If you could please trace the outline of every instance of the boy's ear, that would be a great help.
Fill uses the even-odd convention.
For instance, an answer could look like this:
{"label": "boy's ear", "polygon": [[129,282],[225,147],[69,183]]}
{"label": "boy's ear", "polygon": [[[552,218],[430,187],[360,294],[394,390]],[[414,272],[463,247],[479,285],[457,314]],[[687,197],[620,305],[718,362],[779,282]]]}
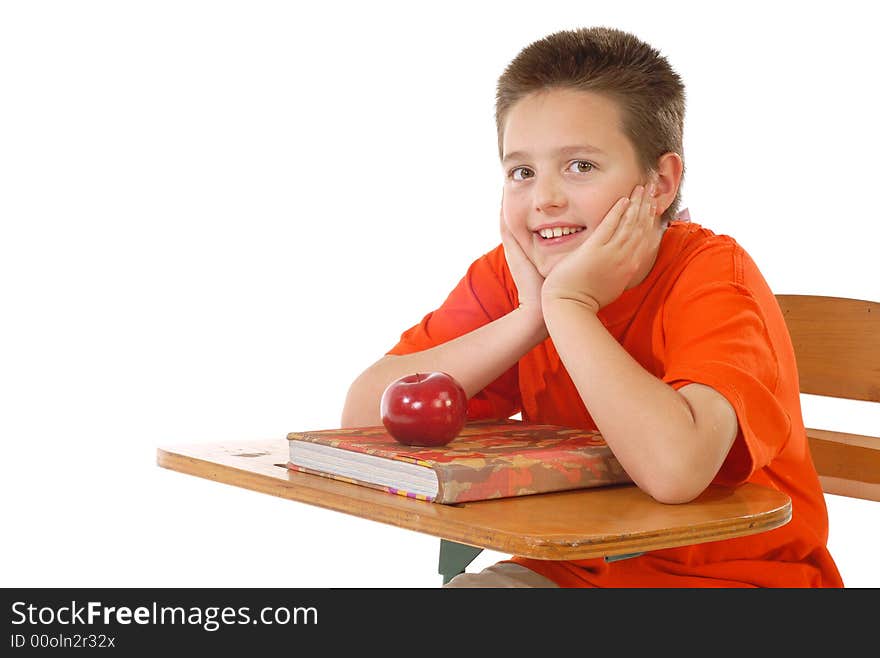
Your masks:
{"label": "boy's ear", "polygon": [[675,199],[681,181],[683,170],[683,163],[679,154],[672,152],[667,152],[657,160],[656,172],[653,176],[656,184],[656,190],[654,195],[657,205],[657,214],[662,215]]}

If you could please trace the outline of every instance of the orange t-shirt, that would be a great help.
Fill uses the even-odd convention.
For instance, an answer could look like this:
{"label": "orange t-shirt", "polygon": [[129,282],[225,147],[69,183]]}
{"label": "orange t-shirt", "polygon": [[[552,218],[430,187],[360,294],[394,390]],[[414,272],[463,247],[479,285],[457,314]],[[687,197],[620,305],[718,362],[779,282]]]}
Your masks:
{"label": "orange t-shirt", "polygon": [[[511,559],[566,587],[843,587],[842,579],[827,549],[828,521],[825,501],[808,448],[802,417],[795,357],[786,325],[773,293],[749,255],[730,237],[716,234],[695,223],[672,221],[665,232],[654,267],[644,281],[599,311],[599,318],[614,338],[648,371],[677,390],[689,383],[706,384],[721,393],[735,408],[740,432],[713,483],[730,487],[749,481],[785,492],[792,500],[792,520],[782,527],[750,536],[656,551],[610,563],[601,558],[571,561],[537,560],[514,555]],[[506,418],[520,411],[524,421],[597,429],[549,338],[524,355],[520,361],[469,401],[469,418]],[[507,314],[518,306],[516,289],[501,245],[476,260],[442,305],[404,333],[388,354],[403,355],[439,345]]]}

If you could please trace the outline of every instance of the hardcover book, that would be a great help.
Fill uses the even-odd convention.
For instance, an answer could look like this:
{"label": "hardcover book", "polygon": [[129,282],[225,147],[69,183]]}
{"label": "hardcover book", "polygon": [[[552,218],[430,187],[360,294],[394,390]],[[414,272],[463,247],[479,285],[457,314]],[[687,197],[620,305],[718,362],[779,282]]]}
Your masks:
{"label": "hardcover book", "polygon": [[296,432],[288,433],[290,469],[379,489],[394,494],[431,502],[446,504],[628,483],[630,479],[598,432],[567,427],[508,420],[469,422],[450,443],[441,447],[405,446],[396,441],[383,426]]}

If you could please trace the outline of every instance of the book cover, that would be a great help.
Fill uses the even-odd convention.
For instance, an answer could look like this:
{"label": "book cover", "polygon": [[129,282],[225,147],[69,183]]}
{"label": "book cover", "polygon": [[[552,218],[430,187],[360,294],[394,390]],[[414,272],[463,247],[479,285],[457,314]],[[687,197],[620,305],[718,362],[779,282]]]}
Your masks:
{"label": "book cover", "polygon": [[443,504],[455,503],[626,483],[630,479],[598,432],[567,427],[509,420],[468,422],[456,438],[443,447],[404,446],[392,438],[383,426],[324,430],[289,433],[290,457],[288,468],[380,489],[395,494]]}

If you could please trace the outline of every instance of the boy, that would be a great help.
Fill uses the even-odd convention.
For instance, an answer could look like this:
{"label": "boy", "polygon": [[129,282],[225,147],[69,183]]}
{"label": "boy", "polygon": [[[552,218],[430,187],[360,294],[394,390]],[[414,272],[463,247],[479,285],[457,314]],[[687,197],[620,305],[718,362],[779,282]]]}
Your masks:
{"label": "boy", "polygon": [[521,410],[523,420],[598,429],[637,486],[663,504],[690,502],[711,483],[733,486],[749,481],[781,489],[792,498],[793,518],[786,526],[759,535],[652,552],[626,560],[543,561],[514,556],[477,574],[461,574],[447,587],[843,586],[827,547],[827,517],[823,495],[809,453],[802,419],[794,353],[779,306],[755,264],[734,240],[675,218],[682,176],[683,84],[663,56],[633,36],[610,28],[558,32],[526,47],[499,78],[496,107],[499,153],[505,173],[500,223],[502,244],[475,261],[442,306],[403,334],[398,344],[357,378],[348,392],[341,425],[380,425],[378,400],[388,382],[415,371],[443,370],[454,376],[468,392],[470,418],[507,418]]}

